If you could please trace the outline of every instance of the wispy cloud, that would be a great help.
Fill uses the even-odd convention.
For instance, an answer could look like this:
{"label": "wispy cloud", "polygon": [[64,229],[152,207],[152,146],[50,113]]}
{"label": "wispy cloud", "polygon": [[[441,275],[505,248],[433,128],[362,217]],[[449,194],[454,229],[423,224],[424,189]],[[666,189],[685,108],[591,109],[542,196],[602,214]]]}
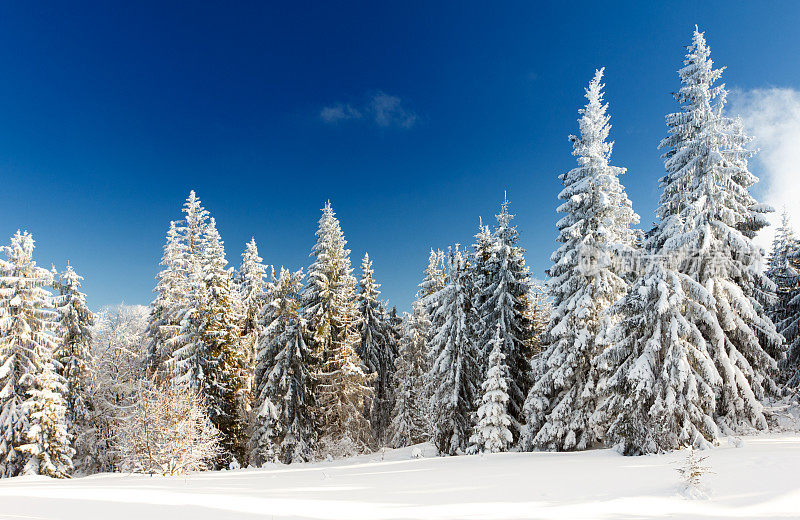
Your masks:
{"label": "wispy cloud", "polygon": [[330,124],[336,124],[344,121],[362,119],[367,120],[382,128],[395,127],[407,129],[412,127],[418,120],[418,115],[405,107],[401,98],[397,96],[387,94],[379,91],[371,96],[364,102],[355,106],[351,104],[339,103],[324,107],[320,112],[320,119],[324,122]]}
{"label": "wispy cloud", "polygon": [[345,120],[358,119],[362,118],[361,112],[348,104],[334,104],[336,105],[325,107],[320,111],[320,117],[324,122],[334,124]]}
{"label": "wispy cloud", "polygon": [[731,113],[741,115],[748,133],[754,136],[756,145],[760,150],[756,156],[753,171],[762,178],[756,190],[763,201],[773,206],[778,211],[768,216],[772,225],[759,233],[756,241],[769,252],[776,225],[780,219],[780,213],[784,208],[789,215],[795,231],[800,233],[800,159],[800,90],[789,88],[766,88],[746,91],[733,91],[731,98]]}

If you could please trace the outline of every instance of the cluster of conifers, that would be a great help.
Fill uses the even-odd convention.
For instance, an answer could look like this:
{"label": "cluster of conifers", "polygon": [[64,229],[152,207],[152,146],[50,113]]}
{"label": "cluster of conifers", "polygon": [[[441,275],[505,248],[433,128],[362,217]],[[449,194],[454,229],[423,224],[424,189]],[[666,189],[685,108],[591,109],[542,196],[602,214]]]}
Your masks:
{"label": "cluster of conifers", "polygon": [[[552,256],[547,295],[532,282],[506,200],[493,229],[481,224],[472,250],[433,251],[412,310],[401,319],[381,301],[369,257],[364,256],[360,282],[353,277],[346,241],[330,204],[324,206],[309,271],[267,270],[252,240],[247,246],[240,269],[229,269],[216,224],[192,191],[185,205],[183,220],[171,222],[148,322],[141,374],[151,385],[139,389],[157,400],[180,400],[182,387],[198,400],[160,409],[165,424],[214,429],[210,435],[188,434],[165,452],[166,465],[175,468],[176,451],[202,453],[206,460],[186,463],[193,469],[307,460],[356,454],[386,446],[403,446],[430,440],[445,454],[516,449],[574,450],[609,444],[630,455],[712,444],[722,435],[768,428],[764,400],[781,394],[781,383],[796,384],[800,322],[800,249],[785,220],[778,232],[766,275],[758,269],[762,251],[752,242],[771,208],[758,204],[748,191],[758,179],[748,170],[748,140],[740,121],[724,114],[726,93],[702,33],[696,30],[679,74],[682,84],[676,95],[681,110],[667,116],[668,136],[661,142],[666,167],[656,225],[645,234],[634,227],[640,222],[618,178],[626,170],[610,165],[609,119],[599,69],[586,90],[587,104],[580,112],[580,135],[571,137],[578,166],[562,176],[558,248]],[[70,268],[59,278],[34,264],[30,235],[16,233],[0,268],[0,475],[11,476],[26,472],[65,477],[72,469],[72,445],[93,406],[84,401],[92,317],[79,290],[81,278]],[[131,457],[154,447],[144,419],[144,431],[126,427],[133,435],[123,451]],[[208,449],[197,450],[185,439],[204,438]],[[176,411],[196,418],[186,424],[168,416]],[[46,288],[56,284],[61,296],[54,297]]]}

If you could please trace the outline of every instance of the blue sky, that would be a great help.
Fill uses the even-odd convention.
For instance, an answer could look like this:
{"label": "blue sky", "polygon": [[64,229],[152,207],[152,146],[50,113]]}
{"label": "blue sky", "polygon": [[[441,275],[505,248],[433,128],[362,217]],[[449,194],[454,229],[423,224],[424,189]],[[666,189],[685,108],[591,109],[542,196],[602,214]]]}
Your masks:
{"label": "blue sky", "polygon": [[534,276],[543,277],[554,242],[559,173],[574,166],[568,135],[577,131],[577,111],[594,68],[604,66],[615,143],[614,164],[629,168],[623,180],[645,226],[651,223],[663,167],[656,145],[665,134],[664,115],[677,107],[669,94],[678,88],[676,72],[695,23],[705,30],[716,64],[728,66],[723,81],[741,92],[772,87],[800,88],[800,34],[796,29],[800,6],[797,2],[632,2],[628,4],[535,2],[393,2],[335,3],[151,2],[16,2],[0,4],[0,236],[9,237],[18,227],[34,233],[39,264],[63,266],[68,259],[86,278],[84,287],[92,308],[119,302],[149,304],[165,234],[190,189],[195,189],[218,223],[231,262],[237,266],[245,243],[253,235],[267,263],[306,268],[321,205],[332,199],[357,264],[368,250],[386,297],[403,309],[411,302],[431,247],[471,242],[480,216],[493,219],[506,189]]}

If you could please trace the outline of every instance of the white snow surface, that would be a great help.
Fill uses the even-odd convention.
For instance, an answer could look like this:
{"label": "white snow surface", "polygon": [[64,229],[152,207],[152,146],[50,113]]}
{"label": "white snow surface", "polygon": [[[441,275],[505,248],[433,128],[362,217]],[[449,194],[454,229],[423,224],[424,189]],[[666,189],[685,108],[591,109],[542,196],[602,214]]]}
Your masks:
{"label": "white snow surface", "polygon": [[[723,440],[720,446],[700,453],[713,473],[706,478],[706,499],[687,499],[676,470],[686,457],[684,452],[626,458],[609,449],[572,453],[508,453],[436,458],[434,448],[427,444],[331,462],[271,466],[260,469],[198,473],[185,477],[151,477],[139,475],[104,474],[69,480],[54,480],[44,477],[22,477],[0,480],[0,519],[173,519],[382,519],[596,519],[683,518],[689,519],[796,518],[800,515],[800,481],[794,476],[800,464],[800,435],[791,433]],[[414,450],[421,450],[424,458],[413,459]]]}

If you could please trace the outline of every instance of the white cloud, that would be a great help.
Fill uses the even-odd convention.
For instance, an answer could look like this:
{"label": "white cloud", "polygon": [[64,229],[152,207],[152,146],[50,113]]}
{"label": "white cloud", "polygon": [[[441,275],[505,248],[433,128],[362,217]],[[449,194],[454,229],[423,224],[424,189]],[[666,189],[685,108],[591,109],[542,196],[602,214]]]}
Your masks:
{"label": "white cloud", "polygon": [[779,223],[781,210],[786,209],[796,232],[800,232],[800,90],[788,88],[766,88],[746,91],[733,91],[731,98],[730,111],[732,115],[740,114],[745,124],[746,131],[755,138],[754,144],[760,149],[754,160],[752,171],[760,177],[761,181],[756,188],[760,200],[774,206],[777,212],[768,215],[772,225],[760,232],[756,241],[769,252],[776,225]]}
{"label": "white cloud", "polygon": [[334,124],[342,121],[366,118],[378,126],[385,128],[390,127],[411,128],[416,122],[419,116],[404,107],[401,98],[381,92],[377,92],[361,105],[355,106],[350,104],[338,103],[323,108],[320,113],[320,117],[325,123]]}
{"label": "white cloud", "polygon": [[362,117],[361,112],[348,104],[337,103],[335,105],[323,108],[320,113],[320,117],[324,122],[334,124],[344,120],[359,119]]}
{"label": "white cloud", "polygon": [[399,126],[403,128],[410,128],[416,122],[417,116],[403,107],[400,97],[389,95],[382,92],[379,92],[370,99],[370,111],[376,124],[383,127],[394,126]]}

